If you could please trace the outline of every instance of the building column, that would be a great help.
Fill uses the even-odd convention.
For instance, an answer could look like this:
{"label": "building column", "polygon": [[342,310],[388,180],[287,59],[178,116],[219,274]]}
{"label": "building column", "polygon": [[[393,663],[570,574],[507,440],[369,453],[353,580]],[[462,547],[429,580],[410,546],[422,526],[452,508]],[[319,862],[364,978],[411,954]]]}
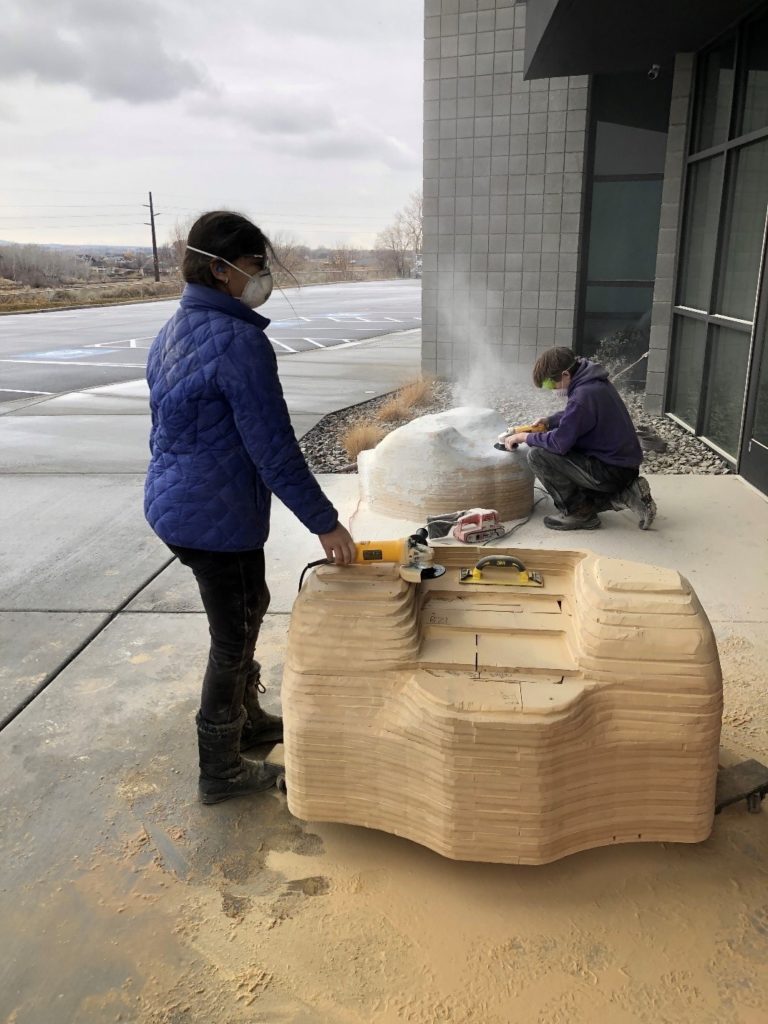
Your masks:
{"label": "building column", "polygon": [[675,63],[662,193],[662,199],[650,336],[645,403],[645,410],[651,414],[663,413],[669,362],[673,316],[676,256],[678,249],[683,198],[683,182],[687,151],[690,99],[693,83],[694,54],[678,54]]}
{"label": "building column", "polygon": [[515,0],[425,0],[425,30],[423,333],[423,371],[454,380],[481,359],[493,374],[497,368],[531,366],[539,352],[555,344],[572,345],[575,319],[587,124],[588,76],[527,81],[523,79],[526,5]]}

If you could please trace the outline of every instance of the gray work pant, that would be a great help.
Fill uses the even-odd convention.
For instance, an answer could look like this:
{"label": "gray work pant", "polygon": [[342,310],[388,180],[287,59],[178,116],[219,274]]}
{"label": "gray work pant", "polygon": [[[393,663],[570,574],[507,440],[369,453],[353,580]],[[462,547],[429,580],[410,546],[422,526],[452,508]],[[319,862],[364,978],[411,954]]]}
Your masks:
{"label": "gray work pant", "polygon": [[639,471],[637,467],[626,467],[610,465],[593,456],[576,452],[560,455],[539,447],[531,447],[528,452],[528,463],[534,474],[552,498],[557,509],[564,514],[591,514],[613,509],[615,500],[618,504],[618,495],[636,479]]}

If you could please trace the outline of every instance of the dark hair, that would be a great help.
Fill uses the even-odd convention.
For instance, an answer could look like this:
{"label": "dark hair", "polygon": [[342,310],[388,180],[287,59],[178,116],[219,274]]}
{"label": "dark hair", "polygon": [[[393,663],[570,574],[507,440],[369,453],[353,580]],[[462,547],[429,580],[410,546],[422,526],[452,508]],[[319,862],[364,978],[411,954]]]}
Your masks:
{"label": "dark hair", "polygon": [[540,388],[545,379],[550,378],[559,383],[564,371],[572,371],[578,360],[571,348],[561,347],[553,347],[543,352],[537,359],[533,368],[533,380],[535,385]]}
{"label": "dark hair", "polygon": [[[271,242],[257,226],[240,214],[229,211],[213,211],[201,215],[192,226],[186,244],[232,262],[245,255],[269,256],[272,261],[275,257]],[[219,283],[210,270],[211,257],[186,249],[183,257],[182,272],[185,281],[218,289]]]}

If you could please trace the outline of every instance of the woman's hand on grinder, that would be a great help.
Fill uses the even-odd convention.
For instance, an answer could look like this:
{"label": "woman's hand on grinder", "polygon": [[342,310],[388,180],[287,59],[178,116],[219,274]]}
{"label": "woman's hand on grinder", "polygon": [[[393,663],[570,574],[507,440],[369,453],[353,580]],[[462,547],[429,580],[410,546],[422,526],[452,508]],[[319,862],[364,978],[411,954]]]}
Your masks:
{"label": "woman's hand on grinder", "polygon": [[349,531],[339,522],[333,531],[319,535],[319,539],[328,560],[338,565],[352,563],[355,558],[355,545]]}
{"label": "woman's hand on grinder", "polygon": [[532,428],[538,428],[540,427],[543,431],[547,431],[549,429],[548,420],[545,418],[541,418],[537,420],[532,424]]}

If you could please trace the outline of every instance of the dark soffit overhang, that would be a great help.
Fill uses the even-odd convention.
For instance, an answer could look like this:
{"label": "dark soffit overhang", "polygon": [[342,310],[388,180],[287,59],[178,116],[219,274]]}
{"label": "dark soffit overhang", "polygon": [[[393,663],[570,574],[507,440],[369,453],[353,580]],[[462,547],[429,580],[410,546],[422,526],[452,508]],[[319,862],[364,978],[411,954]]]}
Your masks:
{"label": "dark soffit overhang", "polygon": [[767,4],[754,0],[527,0],[525,75],[527,79],[647,70],[654,64],[668,67],[676,52],[697,52],[713,41],[750,12]]}

